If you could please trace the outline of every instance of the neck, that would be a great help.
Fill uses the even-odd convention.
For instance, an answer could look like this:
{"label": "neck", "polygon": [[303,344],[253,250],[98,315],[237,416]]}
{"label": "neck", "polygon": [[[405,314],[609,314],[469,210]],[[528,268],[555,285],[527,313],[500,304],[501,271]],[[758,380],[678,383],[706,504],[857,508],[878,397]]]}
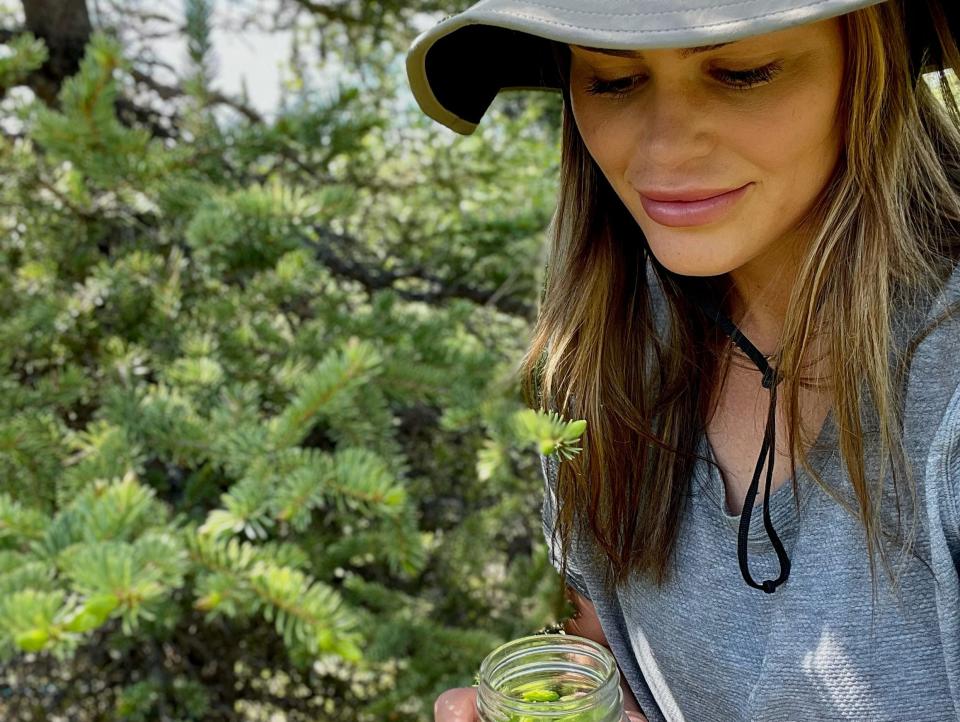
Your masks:
{"label": "neck", "polygon": [[762,254],[726,274],[729,286],[731,319],[760,352],[765,355],[775,353],[780,342],[794,284],[801,263],[804,244],[800,242],[800,233],[794,233],[783,238]]}
{"label": "neck", "polygon": [[[769,287],[758,290],[752,288],[745,293],[744,288],[745,281],[738,282],[731,271],[730,283],[732,287],[729,294],[730,300],[728,314],[730,319],[747,339],[765,356],[773,356],[777,351],[786,317],[786,299],[781,298],[782,290]],[[739,347],[730,341],[735,353],[740,353]]]}

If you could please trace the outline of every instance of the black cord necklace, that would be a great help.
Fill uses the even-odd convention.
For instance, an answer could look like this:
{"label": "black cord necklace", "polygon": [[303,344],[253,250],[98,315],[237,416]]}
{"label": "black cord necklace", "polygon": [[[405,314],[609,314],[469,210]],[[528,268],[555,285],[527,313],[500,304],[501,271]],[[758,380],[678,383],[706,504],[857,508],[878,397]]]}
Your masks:
{"label": "black cord necklace", "polygon": [[[717,323],[731,339],[733,345],[743,352],[763,374],[762,386],[770,390],[770,401],[764,438],[751,484],[745,497],[738,533],[738,560],[742,576],[748,585],[768,593],[773,593],[779,585],[786,581],[790,572],[790,560],[773,526],[768,506],[775,458],[775,424],[777,387],[783,378],[776,369],[767,362],[777,354],[762,355],[756,348],[740,331],[734,323],[710,301],[695,294],[693,299],[710,319]],[[777,555],[780,566],[780,573],[776,580],[767,579],[760,583],[754,580],[749,570],[747,551],[748,536],[753,505],[759,489],[759,478],[764,464],[768,460],[763,507],[764,526]]]}

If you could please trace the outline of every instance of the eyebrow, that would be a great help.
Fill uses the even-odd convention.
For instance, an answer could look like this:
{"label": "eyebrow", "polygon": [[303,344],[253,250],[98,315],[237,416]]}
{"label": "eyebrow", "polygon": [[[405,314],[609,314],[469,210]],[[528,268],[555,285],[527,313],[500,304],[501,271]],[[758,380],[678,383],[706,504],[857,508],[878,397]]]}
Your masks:
{"label": "eyebrow", "polygon": [[[637,50],[625,49],[597,48],[577,45],[572,46],[587,51],[620,57],[637,58],[642,57],[643,53]],[[710,51],[732,44],[733,41],[678,49],[682,59],[692,55]]]}

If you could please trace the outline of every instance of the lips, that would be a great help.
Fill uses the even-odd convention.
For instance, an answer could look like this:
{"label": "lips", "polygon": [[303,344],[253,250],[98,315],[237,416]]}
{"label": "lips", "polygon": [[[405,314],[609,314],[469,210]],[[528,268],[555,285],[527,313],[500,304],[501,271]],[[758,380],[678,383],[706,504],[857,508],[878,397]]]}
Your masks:
{"label": "lips", "polygon": [[686,227],[707,224],[718,220],[727,214],[747,193],[752,186],[752,182],[735,189],[691,189],[680,191],[659,191],[655,190],[639,192],[641,203],[648,216],[659,224],[672,227]]}
{"label": "lips", "polygon": [[730,192],[738,188],[726,188],[724,189],[694,189],[671,191],[660,191],[656,190],[644,191],[638,191],[641,195],[654,201],[673,202],[688,202],[704,200]]}

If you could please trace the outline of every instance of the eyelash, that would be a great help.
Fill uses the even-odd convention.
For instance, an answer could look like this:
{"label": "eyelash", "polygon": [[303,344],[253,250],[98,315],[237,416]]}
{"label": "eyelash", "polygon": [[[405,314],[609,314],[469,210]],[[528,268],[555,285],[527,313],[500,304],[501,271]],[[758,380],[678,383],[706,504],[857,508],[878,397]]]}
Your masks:
{"label": "eyelash", "polygon": [[[782,68],[782,64],[778,61],[758,68],[741,71],[733,71],[721,70],[716,73],[726,79],[723,81],[733,90],[745,90],[772,80]],[[586,93],[593,95],[604,95],[619,99],[625,97],[633,88],[639,75],[610,81],[602,80],[594,76],[586,83]],[[617,86],[624,82],[630,82],[630,86],[624,90],[616,90]]]}

